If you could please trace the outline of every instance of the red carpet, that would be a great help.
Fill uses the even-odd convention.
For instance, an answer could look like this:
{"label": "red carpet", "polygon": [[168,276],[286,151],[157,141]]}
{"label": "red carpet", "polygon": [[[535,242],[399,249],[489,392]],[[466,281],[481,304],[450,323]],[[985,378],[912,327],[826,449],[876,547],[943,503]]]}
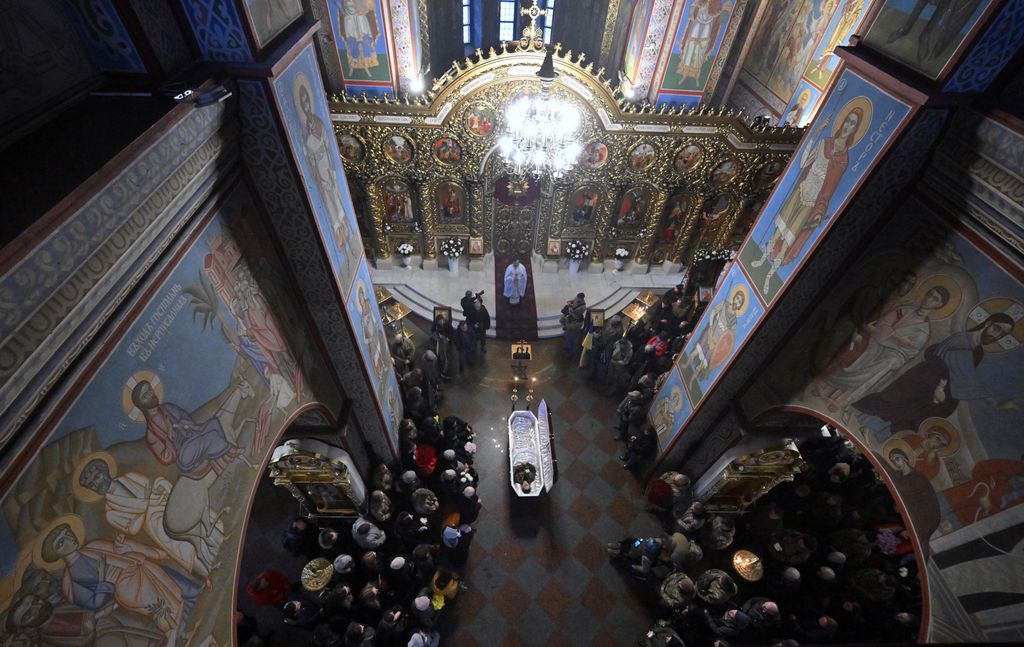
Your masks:
{"label": "red carpet", "polygon": [[504,296],[504,271],[513,260],[513,256],[495,255],[495,280],[496,292],[495,333],[497,339],[516,341],[521,339],[534,340],[538,338],[536,302],[534,295],[534,273],[529,259],[520,259],[522,264],[526,269],[528,278],[526,291],[519,304],[515,306],[510,306]]}

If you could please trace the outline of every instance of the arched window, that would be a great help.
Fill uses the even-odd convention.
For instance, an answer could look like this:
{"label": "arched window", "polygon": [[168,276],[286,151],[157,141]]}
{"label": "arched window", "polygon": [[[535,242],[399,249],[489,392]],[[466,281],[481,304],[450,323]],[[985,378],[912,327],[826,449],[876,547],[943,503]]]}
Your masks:
{"label": "arched window", "polygon": [[555,0],[543,0],[539,4],[544,8],[548,10],[548,13],[540,19],[543,29],[543,40],[545,44],[550,44],[553,22],[553,16],[555,5]]}
{"label": "arched window", "polygon": [[463,45],[472,45],[471,31],[472,23],[472,5],[471,0],[462,0],[462,27]]}

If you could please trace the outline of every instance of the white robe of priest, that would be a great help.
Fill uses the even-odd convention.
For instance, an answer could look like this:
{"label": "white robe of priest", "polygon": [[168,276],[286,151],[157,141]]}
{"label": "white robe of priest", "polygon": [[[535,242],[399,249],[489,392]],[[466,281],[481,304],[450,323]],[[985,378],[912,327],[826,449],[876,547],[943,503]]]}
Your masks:
{"label": "white robe of priest", "polygon": [[528,278],[526,270],[524,266],[518,263],[514,263],[507,266],[504,275],[504,295],[509,301],[510,305],[517,305],[525,293]]}

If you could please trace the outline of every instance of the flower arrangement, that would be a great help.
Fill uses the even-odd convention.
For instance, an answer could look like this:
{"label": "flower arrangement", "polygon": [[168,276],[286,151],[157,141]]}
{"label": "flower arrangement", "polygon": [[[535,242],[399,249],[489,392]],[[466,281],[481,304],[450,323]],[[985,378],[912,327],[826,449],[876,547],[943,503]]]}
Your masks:
{"label": "flower arrangement", "polygon": [[383,231],[386,233],[390,232],[394,229],[390,223],[385,222],[384,224],[383,222]]}
{"label": "flower arrangement", "polygon": [[628,250],[620,247],[614,251],[614,257],[618,260],[624,260],[628,259],[630,254]]}
{"label": "flower arrangement", "polygon": [[413,252],[413,245],[407,242],[403,242],[397,246],[396,250],[399,255],[406,257],[410,256]]}
{"label": "flower arrangement", "polygon": [[584,259],[589,251],[587,245],[582,241],[577,239],[569,242],[565,245],[564,249],[569,259],[580,261]]}
{"label": "flower arrangement", "polygon": [[728,249],[716,249],[701,248],[695,251],[693,261],[698,262],[709,260],[732,260],[735,256],[735,251]]}
{"label": "flower arrangement", "polygon": [[464,242],[460,239],[452,237],[443,242],[440,247],[440,252],[444,255],[450,257],[456,257],[461,256],[464,250]]}

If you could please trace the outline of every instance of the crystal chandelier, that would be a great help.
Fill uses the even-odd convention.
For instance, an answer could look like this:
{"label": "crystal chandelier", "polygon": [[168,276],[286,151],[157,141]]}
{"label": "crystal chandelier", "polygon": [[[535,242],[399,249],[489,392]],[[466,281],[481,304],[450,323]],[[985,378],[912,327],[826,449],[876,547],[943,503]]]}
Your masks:
{"label": "crystal chandelier", "polygon": [[575,106],[551,96],[551,87],[557,75],[554,71],[552,53],[549,49],[537,77],[542,81],[540,94],[526,94],[515,99],[506,110],[506,122],[509,132],[498,141],[500,152],[514,176],[549,176],[553,178],[562,177],[575,163],[583,148],[577,142],[581,119],[580,112]]}

